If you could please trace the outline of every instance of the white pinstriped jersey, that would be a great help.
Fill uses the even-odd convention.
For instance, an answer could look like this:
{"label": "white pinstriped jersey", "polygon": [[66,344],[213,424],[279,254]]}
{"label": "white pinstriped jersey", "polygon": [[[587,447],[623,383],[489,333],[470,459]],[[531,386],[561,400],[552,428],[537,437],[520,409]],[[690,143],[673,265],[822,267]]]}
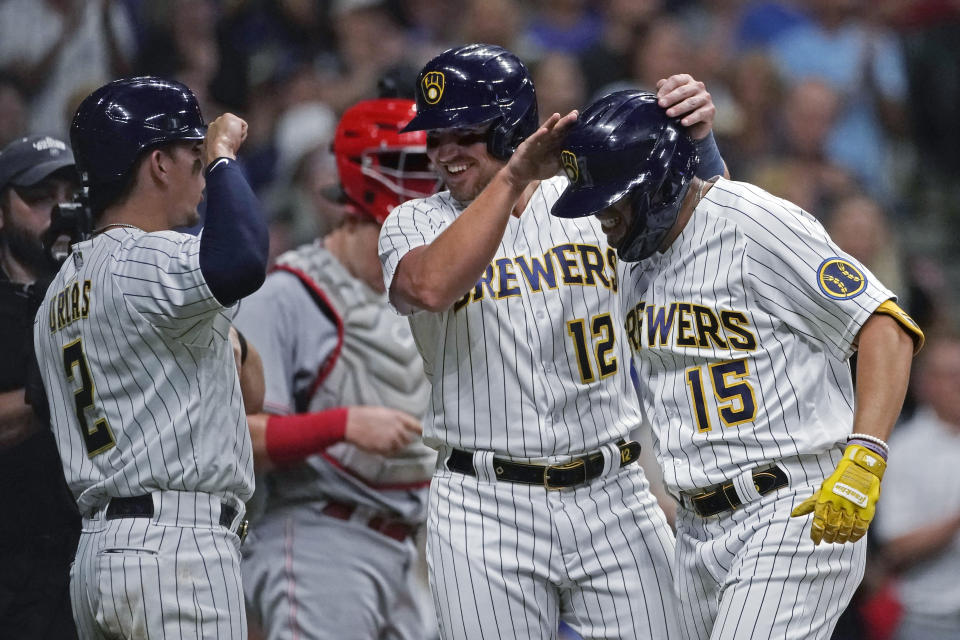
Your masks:
{"label": "white pinstriped jersey", "polygon": [[[595,219],[559,220],[548,212],[568,182],[563,176],[541,182],[520,218],[511,216],[495,256],[476,286],[450,309],[441,313],[399,309],[410,314],[410,323],[432,385],[431,407],[424,422],[424,441],[431,446],[445,445],[472,450],[490,450],[517,458],[536,458],[595,450],[603,444],[626,436],[641,420],[628,373],[629,355],[618,332],[617,261]],[[392,212],[381,229],[379,251],[388,288],[400,260],[409,250],[432,242],[464,209],[447,191],[433,196],[404,203]]]}
{"label": "white pinstriped jersey", "polygon": [[775,197],[754,186],[720,178],[699,204],[683,231],[667,250],[632,266],[623,279],[624,340],[631,346],[647,415],[655,429],[657,451],[668,487],[675,491],[690,490],[733,478],[744,470],[785,457],[823,452],[843,441],[852,429],[854,394],[848,360],[859,329],[880,304],[895,297],[868,270],[834,244],[817,220],[791,203]]}
{"label": "white pinstriped jersey", "polygon": [[142,495],[157,490],[198,492],[249,499],[253,486],[252,451],[232,348],[228,339],[231,310],[221,306],[208,287],[199,268],[199,238],[171,231],[146,233],[137,229],[115,228],[77,244],[53,281],[35,320],[34,338],[54,429],[67,478],[83,513],[105,504],[110,497]]}

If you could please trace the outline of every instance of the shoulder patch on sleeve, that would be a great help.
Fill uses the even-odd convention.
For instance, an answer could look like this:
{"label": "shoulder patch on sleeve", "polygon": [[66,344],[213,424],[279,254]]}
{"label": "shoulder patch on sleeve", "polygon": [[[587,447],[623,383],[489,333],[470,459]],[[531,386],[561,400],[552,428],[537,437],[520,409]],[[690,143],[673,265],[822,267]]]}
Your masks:
{"label": "shoulder patch on sleeve", "polygon": [[818,284],[821,291],[824,295],[832,299],[843,300],[854,298],[865,290],[867,282],[866,276],[862,270],[850,261],[839,257],[832,257],[823,261],[817,271]]}

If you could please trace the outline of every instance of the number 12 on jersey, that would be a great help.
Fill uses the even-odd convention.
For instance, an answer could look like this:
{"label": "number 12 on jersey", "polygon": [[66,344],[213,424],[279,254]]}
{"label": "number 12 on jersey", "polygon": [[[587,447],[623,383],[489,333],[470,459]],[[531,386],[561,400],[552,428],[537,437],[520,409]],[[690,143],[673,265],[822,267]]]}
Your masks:
{"label": "number 12 on jersey", "polygon": [[[592,317],[589,322],[583,319],[577,319],[566,322],[567,331],[573,342],[579,372],[582,384],[595,382],[598,378],[594,370],[594,361],[601,380],[615,373],[618,368],[617,358],[613,353],[615,336],[612,319],[609,313],[603,313]],[[593,339],[588,338],[587,331],[588,325]],[[588,343],[594,347],[590,349]]]}
{"label": "number 12 on jersey", "polygon": [[693,413],[697,426],[698,433],[709,432],[712,428],[703,381],[703,368],[707,369],[716,402],[718,416],[726,426],[733,426],[754,420],[757,409],[756,398],[752,387],[747,379],[750,373],[747,360],[740,359],[702,366],[688,368],[685,373],[686,383],[690,390]]}

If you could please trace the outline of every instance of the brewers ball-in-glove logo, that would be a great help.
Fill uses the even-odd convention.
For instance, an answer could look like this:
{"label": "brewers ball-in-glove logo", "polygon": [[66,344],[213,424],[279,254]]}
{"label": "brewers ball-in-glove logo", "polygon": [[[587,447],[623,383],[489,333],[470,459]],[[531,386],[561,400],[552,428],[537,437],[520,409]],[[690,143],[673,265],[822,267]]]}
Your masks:
{"label": "brewers ball-in-glove logo", "polygon": [[838,257],[833,257],[823,261],[818,269],[818,282],[820,289],[827,297],[840,300],[853,298],[863,292],[867,283],[867,278],[861,270],[848,260]]}
{"label": "brewers ball-in-glove logo", "polygon": [[579,169],[576,155],[572,152],[568,150],[563,150],[561,153],[561,163],[564,171],[571,182],[576,183],[579,178]]}
{"label": "brewers ball-in-glove logo", "polygon": [[426,102],[432,105],[437,104],[443,95],[445,79],[443,73],[438,71],[435,71],[426,73],[421,82],[423,94]]}

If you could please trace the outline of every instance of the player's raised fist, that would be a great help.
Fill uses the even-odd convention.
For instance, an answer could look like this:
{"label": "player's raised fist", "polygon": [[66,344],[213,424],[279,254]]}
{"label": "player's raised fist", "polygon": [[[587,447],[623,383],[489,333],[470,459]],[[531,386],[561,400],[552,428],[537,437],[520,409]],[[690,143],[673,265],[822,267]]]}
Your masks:
{"label": "player's raised fist", "polygon": [[236,154],[247,135],[247,125],[246,121],[231,113],[224,113],[209,124],[204,144],[204,166],[208,165],[217,158],[224,157],[236,159]]}

